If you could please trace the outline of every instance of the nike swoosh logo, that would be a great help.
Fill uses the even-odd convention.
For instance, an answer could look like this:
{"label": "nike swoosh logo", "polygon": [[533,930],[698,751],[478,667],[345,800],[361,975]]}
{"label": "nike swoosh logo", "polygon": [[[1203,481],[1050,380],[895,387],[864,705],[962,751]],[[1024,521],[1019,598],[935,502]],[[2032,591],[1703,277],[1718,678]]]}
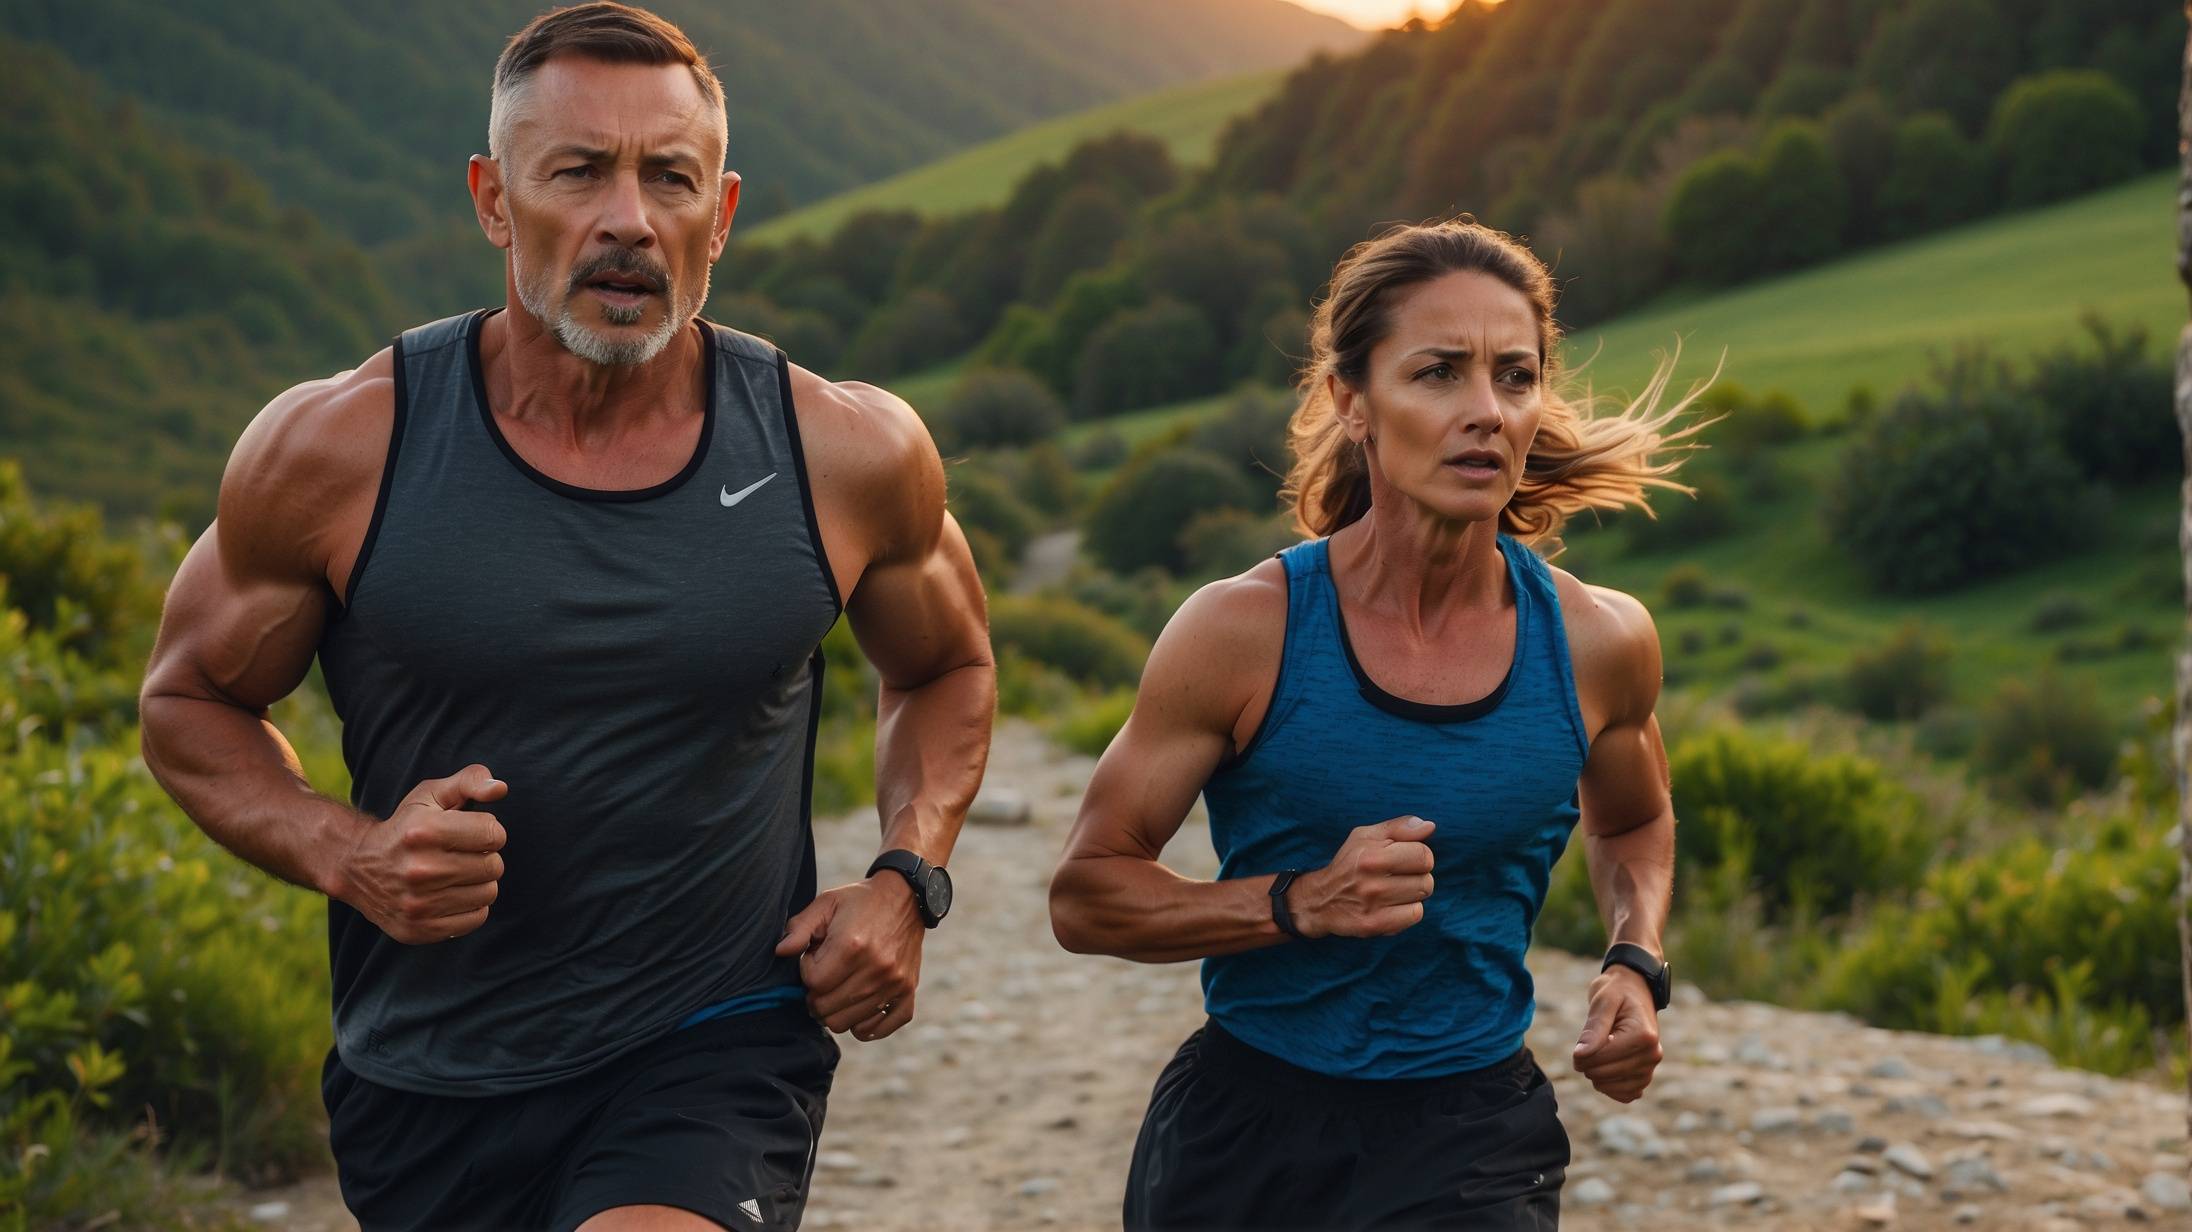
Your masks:
{"label": "nike swoosh logo", "polygon": [[721,506],[728,507],[736,505],[760,487],[776,477],[776,473],[773,473],[734,493],[725,484],[719,495]]}

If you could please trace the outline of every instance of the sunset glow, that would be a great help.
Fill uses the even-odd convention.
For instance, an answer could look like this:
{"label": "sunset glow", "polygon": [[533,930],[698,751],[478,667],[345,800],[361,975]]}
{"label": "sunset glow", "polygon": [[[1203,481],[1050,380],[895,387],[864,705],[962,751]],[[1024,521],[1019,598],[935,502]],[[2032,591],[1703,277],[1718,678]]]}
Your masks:
{"label": "sunset glow", "polygon": [[1415,16],[1436,18],[1451,10],[1457,0],[1291,0],[1301,7],[1330,14],[1359,27],[1367,29],[1389,28],[1403,23]]}

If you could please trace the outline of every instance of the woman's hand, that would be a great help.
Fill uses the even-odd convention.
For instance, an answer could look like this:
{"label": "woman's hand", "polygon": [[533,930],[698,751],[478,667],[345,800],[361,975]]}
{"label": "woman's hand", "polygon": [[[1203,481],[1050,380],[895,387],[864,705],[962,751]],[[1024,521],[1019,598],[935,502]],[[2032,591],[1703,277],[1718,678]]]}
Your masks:
{"label": "woman's hand", "polygon": [[1436,825],[1419,817],[1405,816],[1354,829],[1328,866],[1300,876],[1287,890],[1287,907],[1303,937],[1339,936],[1370,937],[1396,934],[1420,921],[1434,886],[1434,857],[1426,842]]}
{"label": "woman's hand", "polygon": [[1642,975],[1630,968],[1618,965],[1605,969],[1590,985],[1587,1019],[1573,1054],[1573,1069],[1588,1078],[1600,1093],[1625,1104],[1637,1100],[1648,1086],[1663,1055],[1652,995]]}

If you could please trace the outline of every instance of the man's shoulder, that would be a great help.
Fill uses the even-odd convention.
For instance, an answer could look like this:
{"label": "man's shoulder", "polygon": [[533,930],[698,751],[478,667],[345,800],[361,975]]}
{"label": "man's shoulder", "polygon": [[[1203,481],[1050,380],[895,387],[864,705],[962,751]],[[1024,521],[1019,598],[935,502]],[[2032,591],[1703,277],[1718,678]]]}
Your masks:
{"label": "man's shoulder", "polygon": [[789,366],[789,382],[806,452],[812,457],[818,450],[830,455],[830,461],[870,479],[920,466],[924,460],[936,458],[936,447],[918,414],[905,400],[887,389],[860,381],[831,381],[795,364]]}
{"label": "man's shoulder", "polygon": [[396,418],[393,353],[385,347],[355,368],[293,386],[272,399],[240,434],[222,479],[219,516],[228,527],[272,519],[278,524],[341,504],[347,496],[377,487]]}

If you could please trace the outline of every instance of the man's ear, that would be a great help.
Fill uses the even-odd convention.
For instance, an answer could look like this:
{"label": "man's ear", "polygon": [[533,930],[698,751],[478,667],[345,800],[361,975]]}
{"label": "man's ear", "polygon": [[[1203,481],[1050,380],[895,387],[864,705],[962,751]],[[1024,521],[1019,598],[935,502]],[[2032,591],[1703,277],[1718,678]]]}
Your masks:
{"label": "man's ear", "polygon": [[734,171],[727,170],[722,173],[720,184],[720,203],[711,238],[709,255],[711,263],[720,258],[726,244],[740,197],[741,177]]}
{"label": "man's ear", "polygon": [[474,202],[476,219],[487,237],[497,248],[510,248],[512,226],[507,214],[507,200],[499,162],[490,157],[476,154],[469,158],[467,173],[468,188]]}

